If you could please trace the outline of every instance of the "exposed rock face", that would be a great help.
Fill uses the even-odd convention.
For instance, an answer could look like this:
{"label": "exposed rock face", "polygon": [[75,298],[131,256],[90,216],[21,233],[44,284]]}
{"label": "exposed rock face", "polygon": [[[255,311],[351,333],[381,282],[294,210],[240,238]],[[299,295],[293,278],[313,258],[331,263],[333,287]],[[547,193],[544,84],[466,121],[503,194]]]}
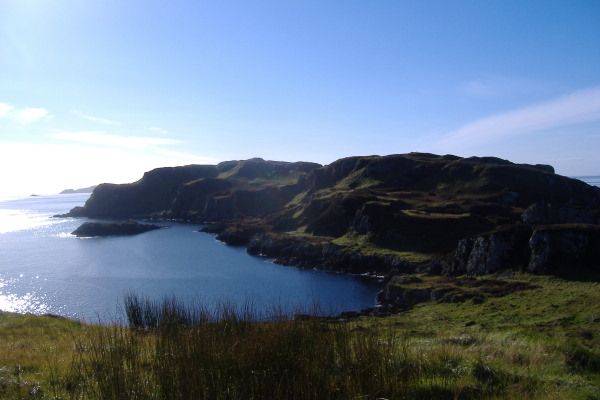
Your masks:
{"label": "exposed rock face", "polygon": [[227,220],[248,216],[263,216],[278,210],[295,195],[295,185],[299,176],[321,165],[307,162],[291,163],[250,159],[252,160],[226,162],[215,165],[192,165],[180,167],[159,168],[148,172],[137,182],[130,184],[102,184],[97,187],[90,198],[83,207],[77,207],[70,211],[66,216],[116,219],[153,217],[158,218],[172,218],[198,222]]}
{"label": "exposed rock face", "polygon": [[218,173],[216,166],[191,165],[183,167],[161,168],[146,172],[141,180],[131,184],[102,184],[95,188],[91,196],[83,207],[77,207],[70,211],[69,216],[109,219],[143,218],[162,211],[170,209],[174,198],[180,186],[185,183],[202,178],[215,177]]}
{"label": "exposed rock face", "polygon": [[452,261],[444,272],[454,275],[468,274],[477,276],[489,274],[504,269],[526,270],[538,274],[544,274],[576,269],[600,269],[600,227],[596,225],[576,224],[557,224],[542,226],[535,228],[525,226],[517,227],[513,229],[477,237],[465,238],[459,242]]}
{"label": "exposed rock face", "polygon": [[476,303],[480,303],[491,297],[499,297],[526,290],[535,290],[537,286],[522,282],[497,279],[452,278],[440,276],[429,276],[399,275],[391,278],[382,291],[378,294],[378,302],[395,311],[410,309],[416,304],[428,301],[458,303],[470,300]]}
{"label": "exposed rock face", "polygon": [[526,247],[527,240],[530,230],[525,227],[516,227],[512,229],[494,232],[490,234],[476,237],[465,238],[459,241],[453,261],[448,272],[455,275],[465,274],[474,275],[484,275],[492,273],[505,268],[519,269],[524,267],[528,254],[528,250]]}
{"label": "exposed rock face", "polygon": [[563,224],[567,223],[600,224],[600,218],[594,216],[590,210],[579,207],[574,207],[566,205],[545,204],[535,203],[528,207],[524,212],[522,216],[523,222],[529,224]]}
{"label": "exposed rock face", "polygon": [[557,270],[584,268],[600,271],[600,227],[587,225],[564,225],[560,226],[546,226],[535,230],[529,241],[531,253],[527,270],[532,273],[541,274],[551,273]]}
{"label": "exposed rock face", "polygon": [[405,260],[392,257],[384,257],[369,255],[364,255],[346,251],[343,247],[333,244],[324,245],[311,243],[296,239],[277,239],[264,235],[253,235],[246,248],[249,254],[265,256],[274,259],[278,264],[309,268],[314,268],[358,274],[383,274],[412,272],[420,270],[428,270],[430,264],[415,265]]}
{"label": "exposed rock face", "polygon": [[121,236],[134,235],[158,229],[162,229],[162,227],[154,224],[143,224],[133,221],[126,221],[122,222],[109,222],[105,223],[93,222],[85,222],[71,233],[78,237],[93,237],[116,236]]}

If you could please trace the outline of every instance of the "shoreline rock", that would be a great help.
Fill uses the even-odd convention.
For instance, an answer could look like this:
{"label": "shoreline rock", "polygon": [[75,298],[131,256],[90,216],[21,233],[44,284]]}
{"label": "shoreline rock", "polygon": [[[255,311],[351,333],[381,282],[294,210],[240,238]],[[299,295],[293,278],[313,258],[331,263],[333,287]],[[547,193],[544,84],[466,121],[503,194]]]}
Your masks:
{"label": "shoreline rock", "polygon": [[160,226],[152,224],[143,224],[129,220],[128,221],[116,222],[85,222],[72,232],[70,234],[80,237],[96,237],[119,236],[125,236],[134,235],[150,231],[165,228]]}

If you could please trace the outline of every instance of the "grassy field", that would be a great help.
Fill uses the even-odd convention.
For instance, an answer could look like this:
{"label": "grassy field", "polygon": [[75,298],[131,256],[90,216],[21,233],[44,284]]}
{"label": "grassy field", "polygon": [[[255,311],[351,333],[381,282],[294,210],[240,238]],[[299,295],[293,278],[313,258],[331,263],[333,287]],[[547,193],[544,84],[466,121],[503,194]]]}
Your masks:
{"label": "grassy field", "polygon": [[290,318],[275,307],[269,312],[269,322],[256,322],[256,312],[248,305],[222,304],[213,310],[196,304],[183,304],[172,298],[154,302],[130,295],[124,301],[128,316],[128,323],[108,325],[89,325],[56,317],[0,313],[0,398],[17,399],[428,399],[600,399],[600,284],[593,281],[577,281],[545,276],[512,273],[488,278],[524,284],[528,290],[499,292],[472,284],[466,289],[464,282],[420,275],[412,284],[414,288],[446,285],[482,293],[469,300],[456,303],[431,301],[415,305],[411,311],[385,318],[329,319],[300,315]]}

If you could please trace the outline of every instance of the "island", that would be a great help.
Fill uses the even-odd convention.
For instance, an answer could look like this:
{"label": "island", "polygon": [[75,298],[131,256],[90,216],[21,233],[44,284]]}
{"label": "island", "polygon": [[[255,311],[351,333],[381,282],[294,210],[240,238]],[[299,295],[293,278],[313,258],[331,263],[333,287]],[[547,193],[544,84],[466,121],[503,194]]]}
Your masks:
{"label": "island", "polygon": [[70,234],[80,237],[94,237],[117,236],[122,236],[133,235],[164,228],[154,224],[143,224],[135,221],[127,220],[129,221],[113,222],[85,222]]}

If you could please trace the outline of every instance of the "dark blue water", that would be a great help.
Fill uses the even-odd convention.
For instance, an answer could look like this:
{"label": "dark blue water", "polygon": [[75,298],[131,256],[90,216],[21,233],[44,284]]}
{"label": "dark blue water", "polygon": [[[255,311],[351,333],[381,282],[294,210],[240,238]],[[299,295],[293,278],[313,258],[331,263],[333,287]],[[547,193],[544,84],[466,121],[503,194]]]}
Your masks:
{"label": "dark blue water", "polygon": [[327,311],[336,312],[361,309],[375,305],[375,297],[382,284],[373,278],[361,277],[275,265],[266,259],[248,255],[243,248],[227,246],[215,240],[213,235],[195,232],[200,226],[174,223],[160,223],[168,228],[134,236],[82,239],[69,234],[84,221],[70,218],[49,218],[86,202],[87,194],[73,194],[34,197],[18,200],[0,202],[0,310],[18,312],[51,313],[89,321],[110,321],[122,316],[121,307],[124,295],[132,291],[156,299],[174,295],[184,301],[202,301],[210,305],[220,301],[243,302],[250,299],[258,308],[279,305],[291,311],[319,302]]}

